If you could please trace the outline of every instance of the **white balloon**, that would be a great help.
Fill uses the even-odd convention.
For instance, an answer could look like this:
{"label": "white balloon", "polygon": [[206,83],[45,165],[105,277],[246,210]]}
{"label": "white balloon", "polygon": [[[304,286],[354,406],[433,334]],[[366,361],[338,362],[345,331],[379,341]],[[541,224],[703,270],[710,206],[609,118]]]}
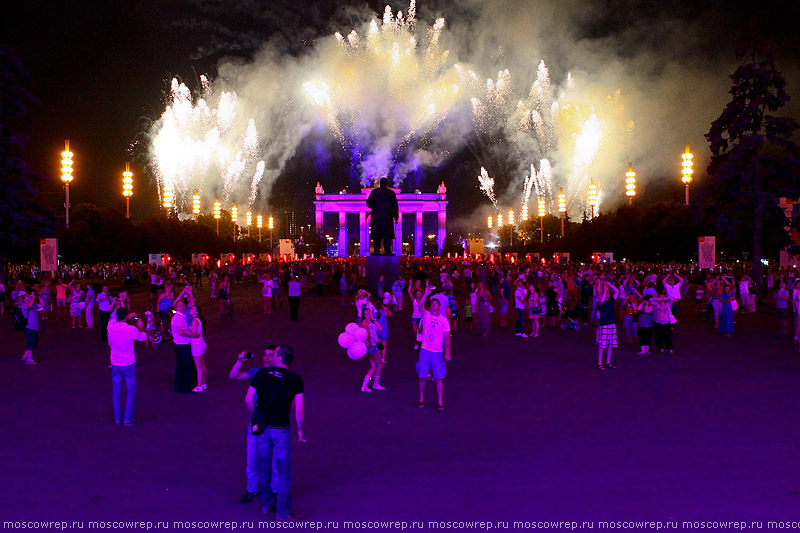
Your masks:
{"label": "white balloon", "polygon": [[356,323],[348,323],[345,329],[345,332],[354,335],[355,331],[361,327]]}
{"label": "white balloon", "polygon": [[385,305],[389,305],[391,301],[391,298],[389,297],[385,298],[384,297],[383,304]]}
{"label": "white balloon", "polygon": [[365,342],[354,342],[347,350],[347,356],[353,360],[357,360],[365,356],[367,352],[367,348]]}
{"label": "white balloon", "polygon": [[389,299],[391,298],[391,294],[389,292],[385,292],[383,296],[384,299]]}
{"label": "white balloon", "polygon": [[359,327],[355,332],[353,335],[356,341],[361,342],[365,341],[366,340],[368,336],[368,332],[365,328]]}
{"label": "white balloon", "polygon": [[338,335],[338,343],[342,348],[347,349],[355,342],[354,336],[349,333],[345,332]]}

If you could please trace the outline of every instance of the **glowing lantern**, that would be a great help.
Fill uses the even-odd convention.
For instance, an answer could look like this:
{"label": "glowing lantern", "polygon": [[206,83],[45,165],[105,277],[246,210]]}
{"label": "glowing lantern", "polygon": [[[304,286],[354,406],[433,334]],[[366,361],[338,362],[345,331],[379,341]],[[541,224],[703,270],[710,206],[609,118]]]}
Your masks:
{"label": "glowing lantern", "polygon": [[635,178],[636,174],[633,170],[632,163],[629,162],[629,168],[626,174],[625,187],[626,191],[625,193],[629,198],[629,204],[632,204],[633,198],[636,193],[636,180]]}

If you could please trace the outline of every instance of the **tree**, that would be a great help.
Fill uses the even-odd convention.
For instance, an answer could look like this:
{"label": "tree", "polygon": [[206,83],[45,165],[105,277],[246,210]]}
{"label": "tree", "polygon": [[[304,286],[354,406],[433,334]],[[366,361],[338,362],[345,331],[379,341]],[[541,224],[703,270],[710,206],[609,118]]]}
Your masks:
{"label": "tree", "polygon": [[[779,195],[798,197],[798,146],[790,139],[799,126],[795,119],[773,115],[789,101],[785,80],[775,66],[769,43],[760,33],[755,22],[750,26],[747,38],[735,53],[741,64],[730,77],[733,83],[730,93],[733,97],[706,135],[712,155],[708,170],[712,183],[708,206],[717,209],[717,227],[729,238],[738,239],[741,232],[749,232],[752,242],[752,273],[755,280],[760,283],[764,224],[776,208]],[[789,242],[787,228],[781,228],[784,244]]]}
{"label": "tree", "polygon": [[25,156],[29,138],[19,132],[17,128],[32,123],[31,108],[39,102],[26,87],[32,83],[22,63],[7,46],[0,46],[0,229],[0,277],[5,277],[5,260],[15,247],[22,247],[37,238],[52,233],[55,224],[52,213],[36,202],[37,188],[43,177],[33,172]]}

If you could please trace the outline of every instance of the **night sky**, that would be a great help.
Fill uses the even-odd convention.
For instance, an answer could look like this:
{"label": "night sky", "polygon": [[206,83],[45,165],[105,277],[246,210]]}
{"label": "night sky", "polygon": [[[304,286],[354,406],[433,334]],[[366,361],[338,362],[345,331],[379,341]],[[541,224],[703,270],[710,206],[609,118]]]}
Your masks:
{"label": "night sky", "polygon": [[[298,55],[310,50],[314,39],[355,24],[367,9],[380,14],[384,2],[290,2],[285,0],[256,2],[172,0],[164,1],[96,1],[60,2],[28,1],[11,8],[5,7],[0,26],[0,41],[11,46],[34,80],[33,92],[42,102],[36,111],[29,153],[34,169],[51,178],[43,199],[58,213],[63,201],[59,172],[63,139],[69,139],[75,156],[76,177],[71,187],[72,204],[89,201],[104,207],[122,205],[120,177],[126,161],[132,160],[137,182],[131,208],[135,219],[150,215],[157,211],[155,187],[142,174],[143,157],[131,159],[130,150],[141,155],[143,148],[135,146],[147,124],[161,114],[169,79],[177,75],[193,86],[198,74],[209,72],[226,56],[249,58],[265,40],[277,41],[287,54]],[[683,63],[707,71],[707,65],[721,63],[720,70],[730,74],[733,65],[734,41],[751,14],[758,13],[768,34],[776,44],[778,63],[790,82],[789,93],[800,99],[800,90],[793,84],[798,68],[796,14],[782,2],[751,4],[719,2],[669,2],[660,7],[651,2],[628,0],[617,2],[517,2],[505,0],[500,3],[518,18],[530,17],[532,29],[542,21],[542,9],[559,10],[555,15],[569,21],[570,43],[605,42],[613,56],[634,61],[654,51],[669,55],[669,43],[689,40],[691,55]],[[493,4],[471,0],[455,2],[421,2],[418,7],[420,19],[444,14],[453,25],[485,16]],[[287,172],[308,173],[320,168],[336,174],[348,166],[333,142],[330,161],[308,162],[302,153],[287,165]],[[570,49],[556,39],[550,39],[534,53],[554,59],[551,64],[571,64]],[[286,194],[280,179],[275,186],[275,195]],[[466,195],[470,202],[479,202],[479,195],[473,191]],[[692,29],[693,35],[681,35],[681,23]],[[391,4],[396,9],[407,9],[407,2]],[[724,75],[719,87],[730,85]],[[789,112],[797,110],[796,100]],[[702,139],[700,130],[693,139]],[[460,164],[451,161],[451,170]]]}

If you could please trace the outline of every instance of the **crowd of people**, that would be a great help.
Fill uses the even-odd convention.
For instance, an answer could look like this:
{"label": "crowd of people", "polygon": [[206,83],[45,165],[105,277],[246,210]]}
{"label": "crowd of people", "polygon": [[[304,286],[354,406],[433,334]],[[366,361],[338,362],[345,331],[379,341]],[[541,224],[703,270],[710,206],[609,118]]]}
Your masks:
{"label": "crowd of people", "polygon": [[[14,267],[9,289],[0,282],[0,315],[5,315],[9,304],[26,337],[22,361],[32,366],[43,320],[67,321],[73,330],[92,330],[109,347],[114,421],[125,426],[135,425],[136,368],[135,341],[151,346],[164,338],[172,341],[176,358],[174,392],[198,394],[208,389],[205,334],[207,323],[196,291],[208,283],[207,300],[217,300],[219,315],[234,317],[234,296],[245,291],[261,292],[260,310],[265,316],[284,311],[282,294],[286,294],[289,320],[300,321],[300,303],[312,294],[322,297],[328,287],[339,294],[339,304],[354,307],[350,319],[366,331],[366,369],[360,389],[363,393],[387,390],[381,379],[389,351],[389,317],[410,311],[410,323],[404,331],[393,333],[392,347],[402,343],[417,351],[418,407],[426,408],[425,394],[428,382],[435,382],[436,410],[445,411],[444,384],[451,355],[451,335],[459,334],[482,336],[510,334],[512,320],[515,337],[533,342],[548,328],[581,329],[594,324],[598,371],[614,370],[613,353],[623,337],[638,355],[676,356],[672,333],[683,309],[694,296],[693,310],[724,337],[734,335],[735,312],[754,313],[757,305],[773,300],[779,333],[799,339],[800,327],[800,274],[790,270],[768,271],[758,283],[745,273],[725,268],[702,272],[695,265],[618,263],[612,264],[552,264],[428,258],[402,260],[402,273],[389,279],[380,274],[372,287],[364,284],[366,269],[363,257],[248,264],[147,266],[126,264],[67,268],[46,279],[32,268]],[[254,354],[239,353],[229,378],[250,381],[245,401],[254,416],[247,433],[247,490],[241,501],[249,502],[261,495],[263,510],[282,520],[291,517],[289,414],[294,411],[299,440],[303,441],[303,379],[288,370],[294,356],[291,346],[267,346],[258,368],[241,369]],[[149,281],[151,295],[139,312],[134,310],[128,293]]]}

